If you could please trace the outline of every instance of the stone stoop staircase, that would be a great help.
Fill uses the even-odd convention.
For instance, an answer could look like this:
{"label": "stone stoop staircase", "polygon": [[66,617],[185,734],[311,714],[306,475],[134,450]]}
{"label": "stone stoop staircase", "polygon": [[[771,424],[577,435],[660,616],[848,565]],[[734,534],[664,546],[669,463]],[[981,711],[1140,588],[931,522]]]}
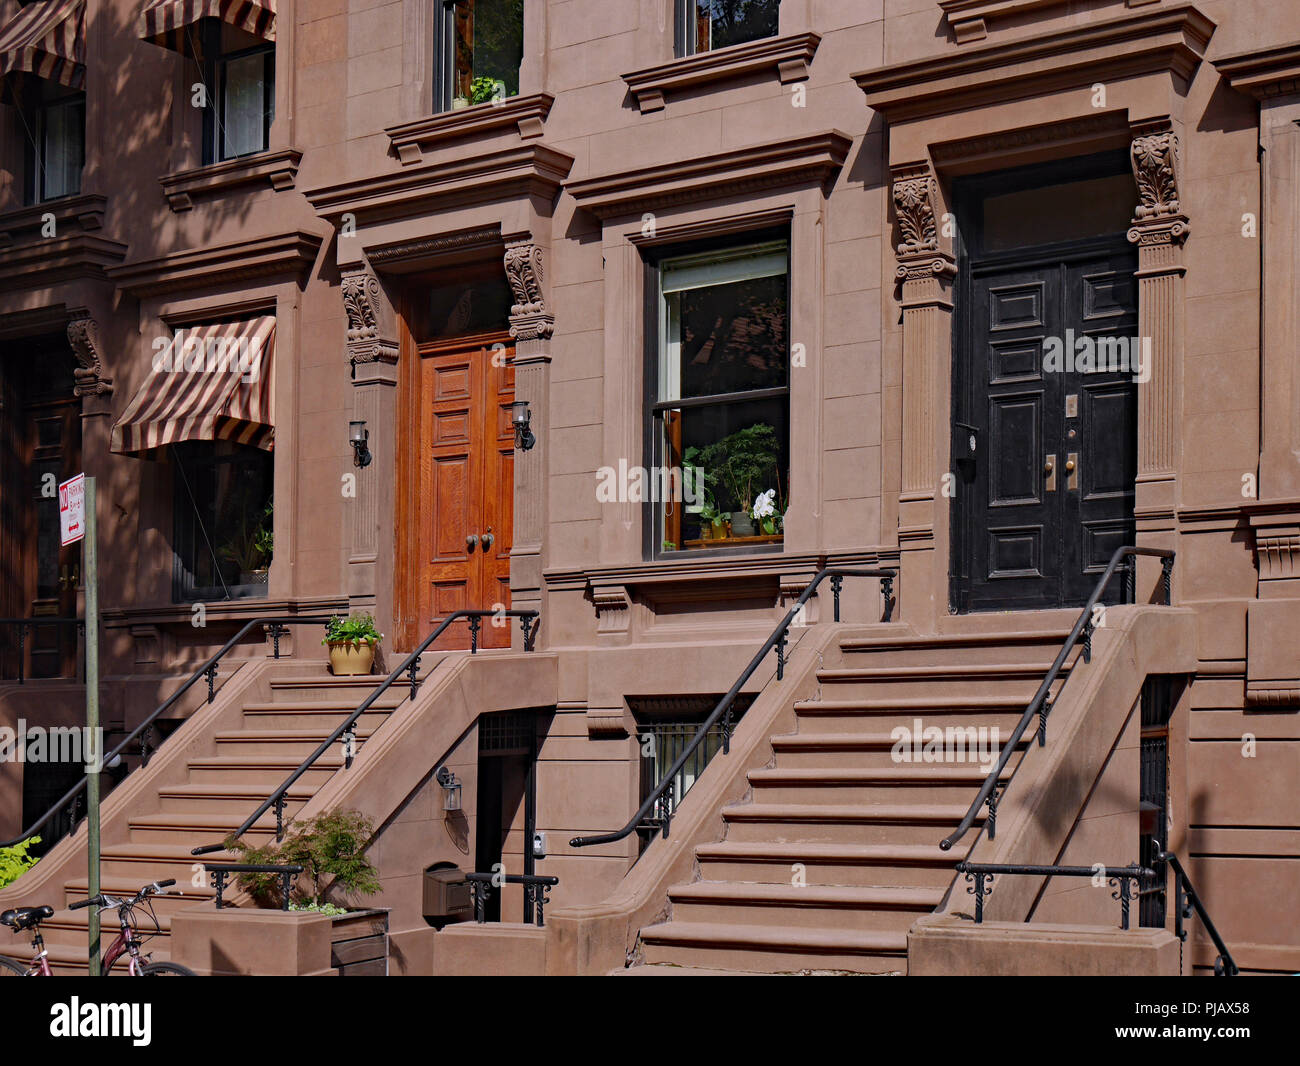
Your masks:
{"label": "stone stoop staircase", "polygon": [[[749,773],[747,799],[722,808],[724,839],[695,848],[696,880],[669,889],[670,920],[641,929],[642,965],[624,973],[682,968],[759,972],[843,971],[865,973],[906,972],[908,927],[938,906],[954,879],[954,867],[977,838],[974,831],[950,853],[940,850],[938,842],[959,824],[989,770],[978,762],[895,762],[891,756],[896,727],[982,727],[999,730],[993,758],[1013,729],[1061,647],[1065,631],[840,639],[840,664],[818,670],[819,699],[795,703],[796,733],[771,737],[772,765]],[[1006,770],[1012,771],[1033,736],[1029,730]]]}
{"label": "stone stoop staircase", "polygon": [[[178,884],[153,900],[162,933],[145,946],[155,961],[166,961],[172,914],[214,897],[212,887],[195,887],[196,863],[239,861],[237,856],[222,851],[196,860],[190,849],[225,839],[374,689],[381,677],[332,677],[323,662],[297,661],[288,662],[266,680],[270,694],[251,692],[237,728],[213,731],[208,754],[185,760],[185,778],[162,782],[156,789],[157,811],[128,817],[128,838],[102,842],[101,889],[111,895],[132,896],[145,883],[174,877]],[[66,906],[89,895],[84,860],[84,823],[73,841],[81,850],[80,875],[63,882],[63,898],[24,899],[21,905],[50,904],[58,912],[42,925],[54,974],[86,974],[88,910],[68,911]],[[286,823],[344,763],[341,747],[322,756],[288,792],[285,814]],[[396,685],[357,721],[357,752],[408,696],[409,687]],[[267,812],[243,838],[253,844],[268,842],[275,832],[274,812]],[[30,958],[30,938],[25,934],[0,943],[0,953],[25,960]],[[106,950],[118,933],[114,913],[103,917],[102,945]],[[152,931],[146,916],[137,911],[145,936]],[[113,972],[125,974],[125,961],[119,961]]]}

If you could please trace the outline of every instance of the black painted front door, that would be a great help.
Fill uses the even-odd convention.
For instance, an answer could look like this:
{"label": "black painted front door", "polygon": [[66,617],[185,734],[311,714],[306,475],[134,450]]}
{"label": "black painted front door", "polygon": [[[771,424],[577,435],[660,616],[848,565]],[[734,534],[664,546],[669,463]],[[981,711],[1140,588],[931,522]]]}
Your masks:
{"label": "black painted front door", "polygon": [[[1136,381],[1142,372],[1136,313],[1135,258],[1131,250],[1112,242],[1093,242],[1019,258],[1018,262],[969,263],[967,334],[958,351],[960,367],[954,455],[967,457],[956,466],[957,608],[965,611],[1042,608],[1083,604],[1116,547],[1134,541],[1133,505],[1136,470]],[[1109,601],[1116,602],[1123,588],[1113,581]]]}

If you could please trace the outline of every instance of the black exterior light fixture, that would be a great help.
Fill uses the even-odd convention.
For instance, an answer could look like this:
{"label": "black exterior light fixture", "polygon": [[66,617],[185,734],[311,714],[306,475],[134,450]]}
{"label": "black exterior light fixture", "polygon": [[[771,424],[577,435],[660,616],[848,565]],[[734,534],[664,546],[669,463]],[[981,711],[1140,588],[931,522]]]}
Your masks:
{"label": "black exterior light fixture", "polygon": [[444,790],[444,811],[458,811],[462,809],[462,784],[446,766],[438,767],[435,777],[437,782]]}
{"label": "black exterior light fixture", "polygon": [[372,462],[372,455],[368,447],[368,431],[365,420],[349,421],[349,440],[354,453],[354,465],[359,468],[364,468]]}
{"label": "black exterior light fixture", "polygon": [[524,451],[531,450],[536,443],[536,439],[530,428],[531,414],[528,400],[516,400],[511,403],[512,411],[511,419],[515,435],[515,448]]}

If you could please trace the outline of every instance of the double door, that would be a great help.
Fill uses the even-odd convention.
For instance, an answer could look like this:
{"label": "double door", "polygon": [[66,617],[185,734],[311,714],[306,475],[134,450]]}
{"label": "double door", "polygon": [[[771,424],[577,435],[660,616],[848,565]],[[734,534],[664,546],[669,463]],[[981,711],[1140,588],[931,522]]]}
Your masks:
{"label": "double door", "polygon": [[[1130,248],[1094,240],[1075,249],[1057,249],[1035,261],[971,263],[965,336],[959,338],[953,449],[959,473],[954,507],[956,539],[954,596],[958,610],[1028,609],[1079,605],[1086,600],[1115,548],[1133,542],[1137,399],[1141,346],[1138,338],[1134,255]],[[1116,580],[1107,594],[1112,603],[1122,594],[1122,583]]]}
{"label": "double door", "polygon": [[[403,647],[413,647],[447,615],[459,609],[507,610],[510,605],[510,553],[512,544],[514,439],[510,406],[514,398],[514,351],[508,334],[492,335],[419,345],[412,391],[415,402],[415,428],[418,438],[409,490],[415,494],[405,524],[411,539],[410,581],[400,619]],[[485,648],[510,647],[510,618],[482,619],[478,646]],[[468,624],[458,623],[437,642],[440,649],[466,648],[471,644]]]}

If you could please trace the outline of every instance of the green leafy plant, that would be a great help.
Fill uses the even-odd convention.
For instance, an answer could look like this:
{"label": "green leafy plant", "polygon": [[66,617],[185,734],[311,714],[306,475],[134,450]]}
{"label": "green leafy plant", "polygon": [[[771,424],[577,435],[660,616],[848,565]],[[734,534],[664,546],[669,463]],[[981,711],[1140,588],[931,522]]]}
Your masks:
{"label": "green leafy plant", "polygon": [[0,848],[0,889],[14,882],[27,870],[35,865],[39,859],[28,854],[31,847],[40,842],[40,836],[33,836],[10,847]]}
{"label": "green leafy plant", "polygon": [[474,105],[491,101],[499,95],[504,93],[504,82],[496,78],[485,76],[481,76],[473,79],[470,84],[469,95],[469,103]]}
{"label": "green leafy plant", "polygon": [[756,423],[701,448],[687,449],[686,460],[690,464],[693,451],[696,465],[703,466],[705,486],[715,486],[721,483],[737,510],[750,511],[756,490],[776,479],[779,449],[775,428],[765,423]]}
{"label": "green leafy plant", "polygon": [[241,572],[252,572],[263,568],[269,564],[273,549],[273,535],[272,528],[273,512],[272,505],[268,502],[256,526],[250,526],[246,516],[242,518],[239,530],[231,536],[230,540],[220,546],[217,552],[221,557],[235,564]]}
{"label": "green leafy plant", "polygon": [[[294,899],[299,905],[296,909],[310,909],[328,913],[323,908],[340,905],[327,898],[331,893],[341,896],[375,894],[380,888],[377,870],[365,855],[374,834],[373,823],[357,810],[337,810],[324,813],[306,822],[294,825],[282,843],[271,842],[257,848],[235,840],[226,841],[227,849],[239,853],[242,862],[249,864],[296,864],[305,868],[294,888]],[[281,905],[282,882],[277,874],[241,874],[237,880],[261,906]],[[310,892],[304,888],[303,881],[310,882]]]}
{"label": "green leafy plant", "polygon": [[339,644],[356,644],[365,643],[374,644],[385,639],[375,626],[373,616],[367,613],[356,612],[346,618],[337,615],[333,616],[326,625],[326,632],[322,644],[326,645]]}

